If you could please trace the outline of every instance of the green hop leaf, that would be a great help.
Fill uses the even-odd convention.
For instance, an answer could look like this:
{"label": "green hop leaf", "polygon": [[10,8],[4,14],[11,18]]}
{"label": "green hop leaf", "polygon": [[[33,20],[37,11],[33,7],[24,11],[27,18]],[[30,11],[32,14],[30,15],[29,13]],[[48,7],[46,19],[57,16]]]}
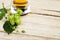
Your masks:
{"label": "green hop leaf", "polygon": [[11,25],[14,25],[15,23],[14,19],[15,21],[14,16],[15,15],[9,15],[8,18],[9,22],[10,20]]}
{"label": "green hop leaf", "polygon": [[19,15],[17,14],[15,14],[15,22],[18,26],[19,25],[21,24],[21,20]]}
{"label": "green hop leaf", "polygon": [[22,15],[23,11],[21,9],[17,9],[17,14]]}
{"label": "green hop leaf", "polygon": [[9,23],[11,22],[7,21],[6,21],[3,26],[4,31],[8,33],[8,34],[12,33],[15,29],[13,28],[14,26]]}

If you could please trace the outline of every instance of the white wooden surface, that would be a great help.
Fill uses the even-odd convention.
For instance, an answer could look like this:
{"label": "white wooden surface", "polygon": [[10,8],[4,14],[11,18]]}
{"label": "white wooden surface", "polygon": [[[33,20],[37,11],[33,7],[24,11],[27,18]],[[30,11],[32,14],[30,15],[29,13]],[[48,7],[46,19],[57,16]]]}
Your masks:
{"label": "white wooden surface", "polygon": [[[59,7],[60,1],[58,0],[30,0],[30,2],[32,13],[28,14],[29,15],[23,16],[21,17],[22,21],[22,24],[18,26],[18,28],[19,32],[13,32],[12,34],[8,35],[4,32],[3,27],[2,27],[4,22],[4,18],[1,22],[0,20],[0,40],[60,40],[60,5]],[[26,33],[21,33],[21,30],[24,29],[26,30]],[[0,1],[1,3],[1,0]],[[11,0],[9,0],[9,1],[10,1]],[[5,0],[5,2],[6,2],[6,1]],[[7,5],[7,4],[6,3],[6,5]],[[10,7],[10,6],[9,5],[9,7]]]}
{"label": "white wooden surface", "polygon": [[[41,14],[46,14],[59,15],[60,17],[60,0],[30,0],[31,10],[34,12],[43,13]],[[49,10],[51,11],[48,11]]]}
{"label": "white wooden surface", "polygon": [[[32,14],[33,13],[29,14],[20,18],[22,18],[22,23],[18,28],[19,32],[15,33],[17,32],[13,32],[11,35],[7,35],[6,32],[5,34],[2,28],[2,25],[1,25],[0,32],[1,30],[0,35],[1,40],[3,38],[11,40],[15,40],[14,39],[18,40],[22,39],[20,40],[60,40],[60,31],[59,33],[60,29],[60,17],[58,17],[50,16],[42,15]],[[21,30],[24,29],[26,30],[26,33],[22,34],[24,33],[21,33]],[[2,24],[4,23],[2,22],[3,20],[0,22],[0,24]],[[13,37],[13,38],[12,39],[12,37]]]}

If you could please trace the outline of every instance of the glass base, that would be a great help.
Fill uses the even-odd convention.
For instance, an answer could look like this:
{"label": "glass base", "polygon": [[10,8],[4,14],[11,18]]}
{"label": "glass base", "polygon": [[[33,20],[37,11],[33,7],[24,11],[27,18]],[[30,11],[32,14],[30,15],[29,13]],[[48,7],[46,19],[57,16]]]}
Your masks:
{"label": "glass base", "polygon": [[[30,6],[29,6],[25,9],[21,9],[23,12],[24,13],[20,16],[28,15],[26,14],[30,13]],[[11,10],[12,14],[16,13],[16,8],[12,7],[11,6]]]}

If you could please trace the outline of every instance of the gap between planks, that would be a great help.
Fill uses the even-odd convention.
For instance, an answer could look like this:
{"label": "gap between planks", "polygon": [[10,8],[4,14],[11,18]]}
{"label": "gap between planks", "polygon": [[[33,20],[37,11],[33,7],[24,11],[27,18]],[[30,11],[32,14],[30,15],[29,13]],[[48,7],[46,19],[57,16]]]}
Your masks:
{"label": "gap between planks", "polygon": [[40,13],[36,13],[32,12],[29,14],[34,14],[46,16],[58,17],[60,17],[59,15],[54,15],[50,14]]}

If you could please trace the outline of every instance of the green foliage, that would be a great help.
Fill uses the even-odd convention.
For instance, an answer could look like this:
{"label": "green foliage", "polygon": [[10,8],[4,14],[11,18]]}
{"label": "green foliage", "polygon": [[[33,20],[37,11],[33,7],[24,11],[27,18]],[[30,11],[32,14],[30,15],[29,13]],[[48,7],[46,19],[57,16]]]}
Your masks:
{"label": "green foliage", "polygon": [[[16,27],[12,25],[11,25],[9,21],[6,21],[3,26],[3,27],[6,33],[7,32],[9,34],[13,32],[14,31]],[[15,28],[14,29],[14,27],[15,27]]]}
{"label": "green foliage", "polygon": [[14,25],[15,23],[14,19],[15,21],[14,16],[15,15],[9,15],[8,18],[9,22],[10,20],[11,25]]}
{"label": "green foliage", "polygon": [[0,9],[0,19],[1,21],[7,12],[7,10],[4,6],[4,4],[2,4],[3,6],[4,7]]}
{"label": "green foliage", "polygon": [[[23,13],[21,9],[17,9],[17,13],[13,14],[10,12],[12,14],[8,14],[8,16],[6,17],[8,20],[7,19],[3,26],[4,31],[9,34],[16,30],[17,26],[21,24],[21,20],[20,15],[22,15],[22,13]],[[8,10],[4,7],[4,3],[2,3],[2,8],[0,10],[0,20],[4,19],[3,18],[6,14]],[[22,30],[23,33],[25,33],[25,30]]]}
{"label": "green foliage", "polygon": [[0,21],[3,17],[3,16],[1,12],[0,13]]}
{"label": "green foliage", "polygon": [[27,31],[23,30],[20,32],[24,33]]}
{"label": "green foliage", "polygon": [[13,32],[15,29],[16,31],[17,26],[21,24],[21,22],[20,15],[18,13],[18,12],[14,14],[9,14],[8,19],[8,21],[6,21],[3,27],[5,31],[9,34]]}
{"label": "green foliage", "polygon": [[15,16],[15,22],[17,25],[21,24],[21,20],[19,15],[17,14],[15,14],[14,18]]}
{"label": "green foliage", "polygon": [[17,14],[22,15],[23,11],[21,9],[17,9]]}

